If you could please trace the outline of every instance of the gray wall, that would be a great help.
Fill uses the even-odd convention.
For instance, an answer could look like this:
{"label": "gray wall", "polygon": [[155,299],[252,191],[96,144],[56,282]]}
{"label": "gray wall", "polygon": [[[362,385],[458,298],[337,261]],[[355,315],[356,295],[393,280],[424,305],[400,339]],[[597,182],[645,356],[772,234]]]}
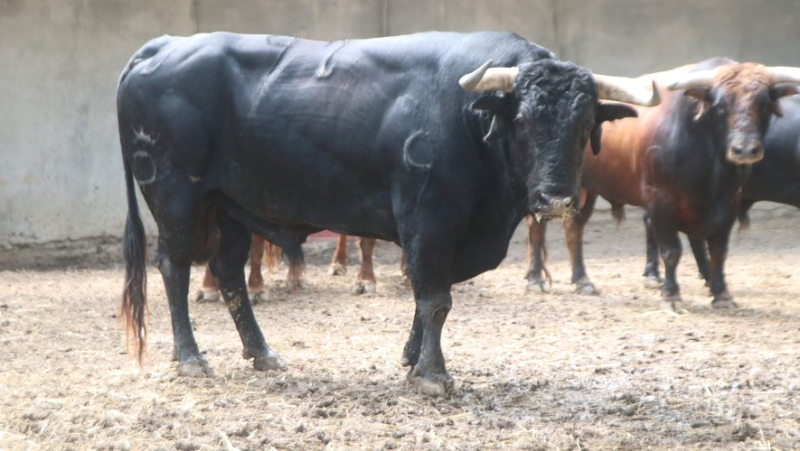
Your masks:
{"label": "gray wall", "polygon": [[88,237],[121,235],[126,209],[115,117],[115,88],[119,72],[131,54],[148,39],[165,33],[179,35],[216,30],[285,34],[322,39],[369,37],[434,29],[464,31],[490,29],[514,31],[557,52],[560,57],[608,74],[633,75],[667,68],[717,55],[772,64],[800,65],[800,1],[784,0],[391,0],[0,0],[0,249]]}

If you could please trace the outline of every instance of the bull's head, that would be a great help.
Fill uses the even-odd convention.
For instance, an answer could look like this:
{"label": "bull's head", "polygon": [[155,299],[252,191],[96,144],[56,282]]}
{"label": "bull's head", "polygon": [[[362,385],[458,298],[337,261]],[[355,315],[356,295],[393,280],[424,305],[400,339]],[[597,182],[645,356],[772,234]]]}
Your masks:
{"label": "bull's head", "polygon": [[695,121],[703,123],[714,136],[718,136],[721,141],[720,146],[724,149],[726,159],[735,164],[752,164],[762,159],[764,150],[763,141],[773,115],[781,116],[782,112],[778,101],[781,97],[798,93],[796,85],[800,84],[800,68],[782,67],[769,67],[752,63],[744,63],[720,66],[713,69],[690,72],[676,78],[665,86],[671,90],[684,90],[685,95],[697,100]]}
{"label": "bull's head", "polygon": [[600,103],[603,99],[648,106],[656,105],[661,101],[654,83],[652,91],[642,87],[640,80],[594,75],[589,71],[576,65],[555,60],[543,60],[514,67],[490,68],[490,61],[458,81],[466,91],[495,91],[493,95],[485,96],[474,102],[473,108],[491,113],[493,117],[489,132],[484,139],[488,140],[496,136],[508,136],[516,163],[525,172],[529,212],[539,220],[573,215],[578,209],[578,196],[585,148],[590,141],[595,154],[599,151],[601,125],[604,121],[636,116],[636,110],[624,105]]}

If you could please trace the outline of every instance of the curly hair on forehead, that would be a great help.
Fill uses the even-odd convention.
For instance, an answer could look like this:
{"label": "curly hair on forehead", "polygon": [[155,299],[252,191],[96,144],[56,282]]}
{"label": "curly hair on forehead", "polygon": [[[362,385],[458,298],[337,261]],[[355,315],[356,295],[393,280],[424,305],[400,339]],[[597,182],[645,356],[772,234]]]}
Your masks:
{"label": "curly hair on forehead", "polygon": [[715,84],[728,90],[737,91],[753,91],[762,87],[766,87],[770,86],[770,77],[765,66],[755,63],[742,63],[737,65],[725,66],[720,67],[715,78]]}

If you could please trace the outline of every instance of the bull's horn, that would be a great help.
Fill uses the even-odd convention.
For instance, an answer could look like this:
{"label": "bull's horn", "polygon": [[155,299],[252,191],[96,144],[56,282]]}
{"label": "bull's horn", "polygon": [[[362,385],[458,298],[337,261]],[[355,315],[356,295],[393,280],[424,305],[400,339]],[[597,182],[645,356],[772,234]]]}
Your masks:
{"label": "bull's horn", "polygon": [[719,68],[716,69],[704,70],[686,73],[679,76],[673,79],[665,85],[667,89],[672,90],[700,88],[710,88]]}
{"label": "bull's horn", "polygon": [[641,80],[623,77],[608,76],[596,74],[593,75],[597,87],[598,99],[610,100],[643,106],[655,106],[662,102],[654,79],[652,81],[652,90],[645,89],[641,85]]}
{"label": "bull's horn", "polygon": [[490,68],[493,60],[489,60],[473,72],[465,75],[459,79],[459,83],[465,90],[474,92],[481,91],[502,90],[500,91],[509,92],[513,91],[516,79],[519,72],[519,67],[510,67]]}
{"label": "bull's horn", "polygon": [[767,71],[770,77],[772,85],[783,84],[800,84],[800,68],[796,67],[778,66],[767,67]]}

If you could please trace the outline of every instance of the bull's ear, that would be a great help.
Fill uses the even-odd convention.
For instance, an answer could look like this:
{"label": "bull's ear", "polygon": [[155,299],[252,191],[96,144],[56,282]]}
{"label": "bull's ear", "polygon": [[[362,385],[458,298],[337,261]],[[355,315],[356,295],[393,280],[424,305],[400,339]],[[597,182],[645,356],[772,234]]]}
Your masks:
{"label": "bull's ear", "polygon": [[593,155],[597,155],[600,151],[601,147],[602,132],[602,128],[598,123],[592,130],[590,134],[590,143]]}
{"label": "bull's ear", "polygon": [[794,86],[784,86],[782,87],[776,87],[770,88],[769,93],[771,101],[771,109],[774,115],[781,117],[783,116],[783,110],[780,104],[779,100],[780,98],[793,95],[798,94],[798,88]]}
{"label": "bull's ear", "polygon": [[596,113],[595,123],[598,127],[603,121],[611,121],[631,117],[637,117],[638,115],[637,111],[633,108],[629,106],[621,104],[607,104],[601,103]]}
{"label": "bull's ear", "polygon": [[696,88],[691,88],[684,91],[684,95],[695,99],[699,101],[706,102],[710,102],[712,101],[710,93],[710,89],[705,87],[700,87]]}
{"label": "bull's ear", "polygon": [[700,87],[698,88],[692,88],[685,90],[684,95],[699,101],[699,106],[693,120],[698,121],[709,111],[714,100],[712,97],[710,88]]}
{"label": "bull's ear", "polygon": [[498,96],[492,95],[488,95],[480,98],[473,102],[471,106],[472,109],[486,111],[490,113],[495,115],[502,114],[506,103],[504,98]]}

